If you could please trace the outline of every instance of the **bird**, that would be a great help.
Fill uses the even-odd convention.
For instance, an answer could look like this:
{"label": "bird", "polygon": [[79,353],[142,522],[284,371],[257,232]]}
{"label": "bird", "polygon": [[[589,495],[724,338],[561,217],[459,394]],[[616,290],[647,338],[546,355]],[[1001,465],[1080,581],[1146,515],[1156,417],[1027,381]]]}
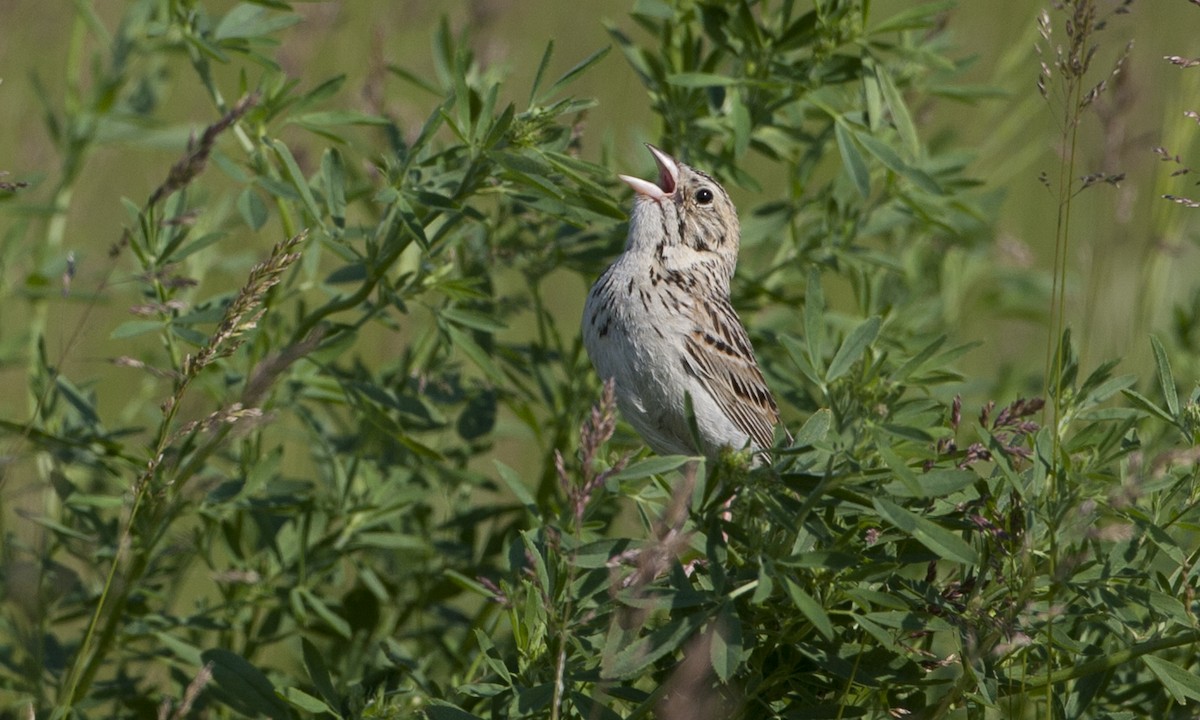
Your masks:
{"label": "bird", "polygon": [[[772,446],[775,425],[779,422],[778,406],[763,377],[747,333],[729,298],[740,244],[740,228],[736,208],[724,188],[712,176],[678,161],[653,145],[646,144],[658,167],[657,182],[624,175],[618,176],[635,191],[624,250],[590,288],[581,322],[584,346],[600,379],[613,382],[619,412],[655,453],[716,457],[723,448],[763,450]],[[698,431],[698,447],[686,410],[689,395]]]}

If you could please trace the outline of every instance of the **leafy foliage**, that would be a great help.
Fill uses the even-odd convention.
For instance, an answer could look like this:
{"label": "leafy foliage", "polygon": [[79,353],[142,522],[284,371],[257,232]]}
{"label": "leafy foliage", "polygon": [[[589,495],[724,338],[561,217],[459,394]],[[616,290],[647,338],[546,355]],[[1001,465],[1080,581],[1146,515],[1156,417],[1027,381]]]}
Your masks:
{"label": "leafy foliage", "polygon": [[[0,489],[39,493],[40,508],[3,513],[5,590],[0,612],[0,714],[63,717],[299,716],[473,718],[1116,716],[1127,707],[1179,718],[1198,703],[1196,606],[1198,392],[1180,393],[1169,347],[1152,339],[1156,377],[1115,376],[1116,361],[1084,367],[1065,329],[1053,347],[1049,397],[963,405],[955,363],[972,347],[952,340],[954,257],[989,244],[990,210],[962,151],[924,138],[916,104],[971,94],[957,83],[940,1],[881,17],[863,2],[635,2],[631,28],[610,24],[611,40],[644,86],[668,149],[757,196],[743,211],[745,256],[735,292],[792,432],[760,466],[733,451],[717,460],[646,456],[616,418],[611,388],[597,389],[563,290],[591,281],[622,240],[624,211],[608,163],[587,162],[586,100],[569,95],[574,81],[606,58],[601,49],[553,80],[549,44],[524,102],[443,23],[434,34],[432,76],[392,66],[389,76],[430,98],[421,123],[338,105],[343,78],[289,80],[269,52],[298,18],[286,3],[246,3],[219,14],[205,3],[135,0],[113,31],[81,4],[78,29],[99,44],[90,86],[75,82],[65,102],[46,96],[45,121],[62,159],[53,183],[6,183],[0,193],[46,194],[4,248],[36,247],[27,281],[4,292],[30,310],[23,353],[30,399],[28,420],[1,422],[9,454]],[[155,118],[169,84],[208,96],[214,113],[144,202],[124,200],[128,224],[98,271],[62,264],[67,209],[89,153]],[[73,300],[90,313],[102,303],[131,306],[137,317],[110,329],[123,351],[101,373],[46,350],[53,306]],[[129,386],[128,406],[111,412],[97,402],[106,382]],[[1174,321],[1184,347],[1196,313],[1180,309]]]}

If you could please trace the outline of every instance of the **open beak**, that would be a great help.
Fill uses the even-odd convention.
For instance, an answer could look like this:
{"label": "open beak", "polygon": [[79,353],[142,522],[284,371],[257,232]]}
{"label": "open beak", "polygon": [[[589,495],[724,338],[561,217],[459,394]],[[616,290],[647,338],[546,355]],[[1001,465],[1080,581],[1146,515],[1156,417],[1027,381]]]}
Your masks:
{"label": "open beak", "polygon": [[637,194],[646,196],[655,200],[660,200],[669,196],[674,193],[678,183],[679,171],[678,163],[670,156],[652,145],[646,145],[654,157],[659,171],[657,184],[638,178],[619,174],[620,179],[629,185]]}

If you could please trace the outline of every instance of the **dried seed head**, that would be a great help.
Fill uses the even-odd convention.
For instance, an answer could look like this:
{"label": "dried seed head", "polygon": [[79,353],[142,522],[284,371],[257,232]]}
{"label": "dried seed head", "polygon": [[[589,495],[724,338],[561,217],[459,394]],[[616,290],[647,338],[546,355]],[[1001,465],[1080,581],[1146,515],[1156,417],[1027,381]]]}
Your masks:
{"label": "dried seed head", "polygon": [[257,327],[257,322],[267,310],[263,304],[267,291],[281,281],[283,272],[300,258],[300,253],[291,251],[307,237],[306,232],[274,245],[269,258],[253,267],[244,286],[228,307],[220,324],[205,346],[195,355],[185,357],[183,371],[185,376],[191,377],[217,359],[232,355],[245,342],[245,333]]}
{"label": "dried seed head", "polygon": [[234,124],[259,102],[259,95],[255,93],[244,97],[219,120],[206,128],[198,141],[194,137],[189,140],[186,154],[170,168],[167,179],[150,195],[147,205],[152,206],[173,193],[187,186],[203,171],[217,139],[219,135]]}

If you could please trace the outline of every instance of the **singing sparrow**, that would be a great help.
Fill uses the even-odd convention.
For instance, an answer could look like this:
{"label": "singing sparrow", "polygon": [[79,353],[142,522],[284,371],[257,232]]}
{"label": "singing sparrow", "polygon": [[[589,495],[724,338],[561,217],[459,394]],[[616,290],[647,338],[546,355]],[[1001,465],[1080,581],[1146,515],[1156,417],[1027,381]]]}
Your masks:
{"label": "singing sparrow", "polygon": [[[714,455],[723,447],[764,449],[772,445],[773,429],[779,418],[776,402],[764,381],[745,330],[730,302],[730,281],[735,268],[740,240],[740,228],[735,208],[725,190],[713,178],[672,158],[654,146],[648,146],[660,170],[657,184],[630,176],[620,176],[636,193],[625,250],[591,288],[583,315],[584,345],[601,379],[613,378],[619,410],[653,450],[661,454]],[[685,411],[685,398],[690,394],[701,446],[696,448]]]}

